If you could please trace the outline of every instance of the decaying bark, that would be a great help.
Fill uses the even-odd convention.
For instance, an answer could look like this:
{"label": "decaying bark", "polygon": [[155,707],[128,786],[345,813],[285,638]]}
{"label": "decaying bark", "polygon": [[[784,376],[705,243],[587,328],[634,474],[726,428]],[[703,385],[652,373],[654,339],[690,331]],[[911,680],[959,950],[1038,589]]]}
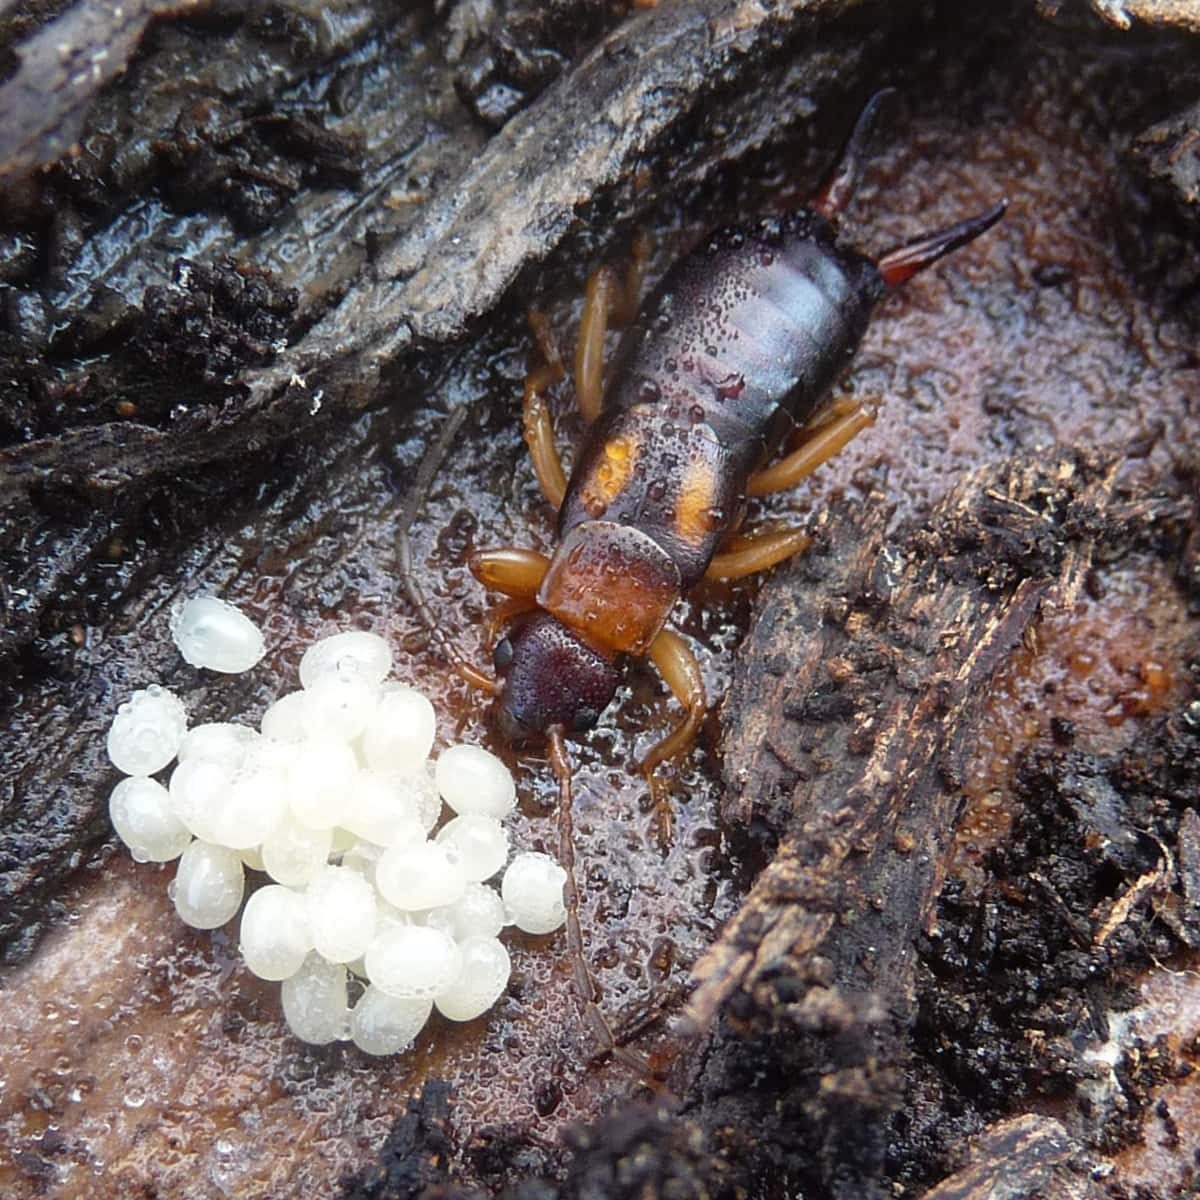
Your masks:
{"label": "decaying bark", "polygon": [[[1147,546],[1180,545],[1194,513],[1189,501],[1115,488],[1120,456],[1061,448],[1055,453],[982,469],[956,487],[922,524],[888,532],[886,504],[878,497],[828,513],[818,544],[793,569],[788,584],[772,583],[750,634],[726,707],[726,814],[732,825],[778,846],[734,919],[694,970],[698,986],[686,1009],[693,1028],[705,1029],[719,1016],[745,1040],[743,1054],[782,1055],[781,1073],[818,1075],[806,1109],[834,1142],[823,1177],[844,1176],[842,1195],[876,1195],[889,1119],[913,1098],[902,1081],[918,1048],[918,1001],[919,947],[932,930],[963,800],[964,763],[984,729],[983,712],[997,671],[1019,644],[1036,641],[1039,620],[1051,611],[1070,611],[1098,565]],[[1080,1135],[1032,1117],[984,1136],[972,1167],[934,1191],[932,1196],[1003,1195],[1091,1196]],[[1104,959],[1106,938],[1171,886],[1149,849],[1112,898],[1092,912],[1090,953]],[[702,1075],[725,1078],[719,1065],[737,1052],[727,1033],[716,1040]],[[1189,854],[1190,822],[1179,831],[1181,854]],[[1060,897],[1061,920],[1074,920]]]}
{"label": "decaying bark", "polygon": [[[418,216],[356,276],[323,317],[264,369],[249,369],[225,382],[237,402],[183,433],[130,422],[95,426],[0,451],[0,497],[14,498],[37,484],[103,489],[230,455],[232,445],[264,445],[312,424],[317,411],[326,419],[380,402],[407,373],[428,377],[430,351],[459,337],[504,294],[522,268],[543,259],[568,233],[580,208],[668,154],[678,131],[790,42],[857,7],[859,0],[793,0],[769,6],[726,0],[707,0],[699,5],[665,5],[625,21],[531,107],[511,118],[477,155],[448,152],[453,174],[419,205]],[[669,166],[671,176],[701,176],[715,162],[746,152],[821,92],[837,86],[835,64],[824,47],[775,72],[780,93],[754,120],[740,122],[737,108],[722,102],[722,141],[718,152],[697,137],[689,153]],[[383,164],[355,202],[359,211],[385,213],[396,175]],[[329,223],[296,265],[327,260],[354,230]],[[861,46],[846,50],[850,60],[862,53]]]}
{"label": "decaying bark", "polygon": [[[998,666],[1032,625],[1042,604],[1070,607],[1091,565],[1094,533],[1112,523],[1112,485],[1119,460],[1066,450],[1050,460],[992,467],[962,482],[931,515],[929,525],[898,542],[887,533],[886,513],[877,507],[829,516],[823,553],[796,567],[798,572],[819,571],[822,585],[774,594],[750,634],[749,651],[727,702],[739,733],[727,749],[726,817],[744,827],[757,818],[783,835],[777,852],[719,942],[698,966],[690,1014],[703,1027],[739,989],[755,997],[755,1008],[770,1012],[783,979],[811,980],[814,958],[833,962],[833,982],[852,991],[879,989],[899,1012],[911,997],[911,948],[930,920],[960,802],[961,764],[989,683]],[[794,661],[797,630],[812,631],[800,661]]]}
{"label": "decaying bark", "polygon": [[[1130,30],[1137,23],[1161,27],[1172,27],[1194,33],[1200,31],[1200,7],[1195,0],[1088,0],[1092,11],[1109,25],[1121,30]],[[1053,16],[1064,6],[1064,0],[1038,0],[1038,6],[1045,14]]]}
{"label": "decaying bark", "polygon": [[1167,191],[1174,199],[1183,214],[1191,219],[1193,227],[1200,222],[1200,104],[1196,104],[1144,131],[1133,143],[1133,153],[1152,182]]}
{"label": "decaying bark", "polygon": [[998,1123],[976,1138],[971,1149],[970,1164],[925,1194],[924,1200],[1093,1200],[1103,1195],[1084,1169],[1072,1169],[1071,1158],[1078,1154],[1078,1147],[1061,1123],[1051,1118],[1030,1115]]}
{"label": "decaying bark", "polygon": [[149,21],[156,16],[179,15],[195,8],[201,0],[128,0],[117,6],[78,5],[49,23],[20,47],[20,68],[0,89],[0,186],[13,185],[37,167],[52,162],[69,151],[79,135],[91,104],[104,86],[125,69]]}

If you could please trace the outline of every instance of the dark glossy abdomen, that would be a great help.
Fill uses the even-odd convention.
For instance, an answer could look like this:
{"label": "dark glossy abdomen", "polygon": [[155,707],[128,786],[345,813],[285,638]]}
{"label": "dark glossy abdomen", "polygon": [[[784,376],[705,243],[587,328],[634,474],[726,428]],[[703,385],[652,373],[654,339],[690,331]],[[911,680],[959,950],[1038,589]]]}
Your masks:
{"label": "dark glossy abdomen", "polygon": [[560,536],[584,520],[601,519],[635,526],[658,542],[679,566],[683,591],[699,580],[723,537],[735,523],[748,479],[795,426],[806,422],[857,348],[883,284],[870,260],[837,244],[826,222],[804,211],[748,229],[720,230],[669,272],[623,339],[611,371],[604,412],[581,447],[559,517]]}

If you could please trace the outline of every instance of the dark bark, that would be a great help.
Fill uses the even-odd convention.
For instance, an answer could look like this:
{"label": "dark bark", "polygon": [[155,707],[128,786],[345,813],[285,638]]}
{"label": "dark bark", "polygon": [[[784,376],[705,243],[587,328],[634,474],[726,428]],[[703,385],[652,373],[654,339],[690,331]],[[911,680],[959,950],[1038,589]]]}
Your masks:
{"label": "dark bark", "polygon": [[1103,1195],[1084,1169],[1072,1166],[1071,1159],[1078,1154],[1078,1147],[1059,1122],[1047,1117],[1024,1116],[988,1128],[971,1147],[970,1164],[925,1194],[925,1200],[1052,1200],[1088,1200]]}

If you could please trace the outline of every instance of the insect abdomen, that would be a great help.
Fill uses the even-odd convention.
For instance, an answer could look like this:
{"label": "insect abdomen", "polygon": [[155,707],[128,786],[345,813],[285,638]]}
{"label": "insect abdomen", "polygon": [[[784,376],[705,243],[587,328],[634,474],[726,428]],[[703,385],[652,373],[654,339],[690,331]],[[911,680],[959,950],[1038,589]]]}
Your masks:
{"label": "insect abdomen", "polygon": [[883,284],[872,262],[838,244],[828,223],[814,213],[803,211],[781,218],[764,220],[749,229],[734,228],[718,231],[672,270],[648,301],[643,316],[627,335],[616,359],[607,404],[625,408],[681,383],[712,412],[719,425],[735,420],[759,437],[768,435],[780,409],[803,424],[858,347]]}
{"label": "insect abdomen", "polygon": [[582,446],[560,515],[560,537],[582,521],[599,519],[631,525],[652,537],[677,563],[685,592],[699,580],[722,539],[735,523],[748,478],[796,424],[805,422],[857,347],[883,284],[871,262],[837,244],[826,221],[805,211],[747,229],[720,230],[669,272],[621,343],[606,396],[606,410]]}

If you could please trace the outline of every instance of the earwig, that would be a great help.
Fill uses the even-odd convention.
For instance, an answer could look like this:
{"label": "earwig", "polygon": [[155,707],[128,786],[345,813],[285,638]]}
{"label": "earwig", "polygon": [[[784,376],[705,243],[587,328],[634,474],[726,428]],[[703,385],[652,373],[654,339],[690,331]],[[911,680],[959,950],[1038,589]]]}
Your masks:
{"label": "earwig", "polygon": [[[641,761],[665,829],[666,804],[655,786],[656,767],[688,751],[708,708],[698,665],[685,640],[665,626],[676,602],[705,578],[735,579],[769,568],[804,550],[810,538],[797,528],[740,533],[746,499],[792,488],[874,421],[861,403],[826,405],[828,393],[858,348],[880,297],[995,225],[1007,202],[871,260],[837,237],[837,221],[856,190],[867,135],[885,91],[865,106],[837,162],[806,207],[750,225],[721,228],[671,268],[635,316],[642,250],[625,282],[603,268],[589,282],[575,363],[575,393],[587,430],[568,479],[559,457],[544,394],[565,372],[541,324],[533,323],[544,361],[526,380],[523,408],[525,434],[541,489],[558,514],[554,554],[512,547],[473,552],[469,568],[485,586],[507,596],[511,625],[493,653],[499,685],[485,678],[482,685],[497,693],[496,724],[507,741],[547,737],[564,811],[570,792],[564,736],[592,729],[614,696],[629,659],[650,659],[685,710],[684,718]],[[575,916],[571,940],[577,986],[607,1050],[616,1051],[615,1039],[599,1011]],[[606,388],[602,380],[602,341],[610,321],[628,322]],[[571,860],[569,812],[559,811],[571,909],[578,910]],[[809,435],[799,447],[772,464],[772,457],[797,430]]]}
{"label": "earwig", "polygon": [[[633,302],[610,272],[597,272],[590,281],[576,362],[576,394],[588,430],[567,482],[554,442],[543,393],[563,372],[555,354],[526,380],[524,427],[540,485],[558,514],[556,548],[551,556],[511,547],[473,553],[469,567],[480,581],[526,609],[495,648],[495,668],[503,683],[495,719],[508,740],[590,730],[611,701],[628,658],[650,658],[685,709],[684,721],[651,750],[641,765],[645,773],[688,750],[707,708],[697,663],[681,638],[664,626],[677,600],[705,578],[735,579],[768,568],[805,548],[809,538],[795,528],[743,536],[738,528],[746,499],[793,487],[873,421],[862,405],[852,405],[817,424],[827,394],[861,342],[875,304],[884,294],[996,224],[1006,204],[899,247],[873,262],[837,238],[835,225],[854,192],[867,133],[884,92],[866,105],[838,162],[806,208],[750,226],[720,229],[670,270],[624,333],[607,388],[601,388],[600,349],[609,317]],[[799,449],[767,466],[788,435],[807,427],[814,433]]]}

